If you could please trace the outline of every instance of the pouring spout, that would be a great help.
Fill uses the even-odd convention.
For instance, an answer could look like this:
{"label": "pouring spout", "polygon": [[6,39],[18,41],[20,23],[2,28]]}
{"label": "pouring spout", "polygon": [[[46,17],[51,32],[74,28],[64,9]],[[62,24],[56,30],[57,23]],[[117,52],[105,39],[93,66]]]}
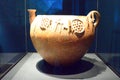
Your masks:
{"label": "pouring spout", "polygon": [[29,20],[30,24],[31,24],[36,16],[35,12],[36,14],[36,9],[28,9],[29,15]]}

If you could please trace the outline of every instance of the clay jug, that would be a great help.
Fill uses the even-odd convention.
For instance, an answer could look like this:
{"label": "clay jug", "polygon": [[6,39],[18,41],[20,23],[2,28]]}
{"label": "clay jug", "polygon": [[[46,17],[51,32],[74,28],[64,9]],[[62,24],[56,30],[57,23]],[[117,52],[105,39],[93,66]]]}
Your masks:
{"label": "clay jug", "polygon": [[44,60],[50,64],[55,66],[60,65],[66,66],[74,63],[82,58],[89,48],[94,38],[95,30],[99,22],[100,16],[99,12],[94,10],[95,11],[90,11],[87,16],[69,15],[35,15],[36,10],[32,9],[29,9],[28,12],[29,12],[30,28],[30,36],[34,46],[37,52],[41,55]]}

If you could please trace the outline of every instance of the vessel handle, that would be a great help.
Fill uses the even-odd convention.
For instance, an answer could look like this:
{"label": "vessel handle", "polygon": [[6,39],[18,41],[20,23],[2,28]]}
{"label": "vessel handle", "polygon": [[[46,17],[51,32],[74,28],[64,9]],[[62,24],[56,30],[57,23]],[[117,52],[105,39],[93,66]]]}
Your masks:
{"label": "vessel handle", "polygon": [[100,13],[98,11],[94,10],[94,11],[89,12],[87,16],[90,22],[92,22],[95,27],[98,25],[100,18]]}

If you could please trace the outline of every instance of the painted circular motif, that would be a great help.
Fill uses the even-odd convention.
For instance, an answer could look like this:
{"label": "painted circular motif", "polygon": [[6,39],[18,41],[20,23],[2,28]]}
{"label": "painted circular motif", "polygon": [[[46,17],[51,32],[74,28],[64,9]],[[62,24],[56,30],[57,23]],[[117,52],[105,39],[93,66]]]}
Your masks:
{"label": "painted circular motif", "polygon": [[80,33],[84,32],[84,28],[83,23],[82,21],[78,19],[74,19],[72,22],[72,31],[75,33]]}

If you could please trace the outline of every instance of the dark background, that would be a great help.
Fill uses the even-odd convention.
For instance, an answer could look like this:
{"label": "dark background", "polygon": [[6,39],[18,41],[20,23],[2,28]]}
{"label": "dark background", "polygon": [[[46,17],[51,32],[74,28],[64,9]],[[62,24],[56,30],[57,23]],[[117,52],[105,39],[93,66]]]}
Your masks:
{"label": "dark background", "polygon": [[25,52],[26,50],[25,45],[26,47],[25,38],[26,38],[25,35],[25,14],[24,1],[22,0],[5,0],[1,2],[0,3],[0,52]]}
{"label": "dark background", "polygon": [[[97,10],[100,12],[101,16],[100,24],[99,25],[96,30],[96,36],[93,43],[90,48],[88,52],[92,53],[96,52],[96,53],[100,54],[103,59],[110,64],[120,72],[120,67],[119,69],[120,61],[120,4],[119,6],[120,0],[4,0],[0,2],[0,54],[13,53],[19,53],[34,52],[36,51],[33,46],[31,41],[29,33],[30,31],[30,27],[27,9],[36,9],[37,11],[36,15],[37,14],[43,15],[43,14],[47,15],[54,14],[59,15],[57,14],[66,15],[86,15],[92,10]],[[114,54],[114,58],[113,56]]]}

